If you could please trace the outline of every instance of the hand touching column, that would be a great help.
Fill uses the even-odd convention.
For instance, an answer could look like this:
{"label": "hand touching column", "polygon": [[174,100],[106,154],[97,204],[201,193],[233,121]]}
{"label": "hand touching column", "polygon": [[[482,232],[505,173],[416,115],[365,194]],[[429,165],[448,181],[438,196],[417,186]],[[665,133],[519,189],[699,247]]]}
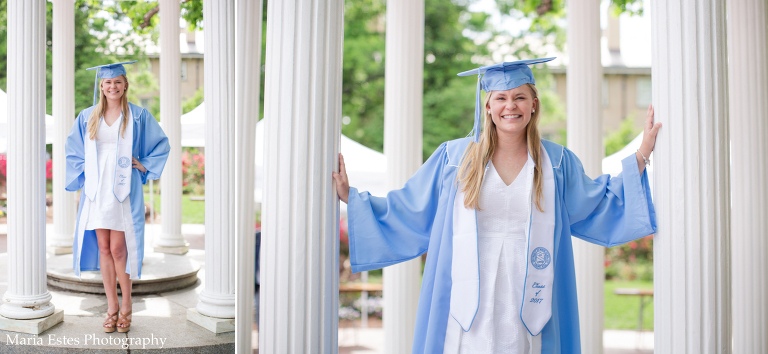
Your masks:
{"label": "hand touching column", "polygon": [[339,172],[333,172],[333,177],[336,183],[337,191],[340,200],[346,203],[348,202],[349,188],[349,184],[344,162],[343,155],[339,152]]}
{"label": "hand touching column", "polygon": [[649,158],[650,155],[654,148],[657,134],[662,124],[663,123],[654,123],[654,109],[652,105],[649,105],[646,120],[644,127],[643,139],[639,151],[635,153],[637,160],[639,171],[642,174],[645,168],[645,163],[643,157]]}

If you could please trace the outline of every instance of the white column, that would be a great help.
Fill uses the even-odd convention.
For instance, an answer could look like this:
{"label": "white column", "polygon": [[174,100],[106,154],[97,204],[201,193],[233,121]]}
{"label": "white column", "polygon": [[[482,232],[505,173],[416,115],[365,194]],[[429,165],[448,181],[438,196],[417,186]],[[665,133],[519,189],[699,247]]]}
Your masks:
{"label": "white column", "polygon": [[270,3],[268,8],[265,95],[264,189],[262,215],[262,236],[259,339],[259,350],[268,353],[338,353],[338,280],[339,220],[338,201],[331,171],[337,171],[340,132],[343,38],[343,0],[285,0]]}
{"label": "white column", "polygon": [[728,79],[727,75],[725,2],[698,0],[667,1],[653,0],[651,4],[652,34],[652,98],[657,122],[663,122],[654,150],[654,204],[656,209],[658,231],[654,239],[654,293],[655,351],[662,353],[731,353],[732,340],[730,222],[729,131]]}
{"label": "white column", "polygon": [[[601,94],[603,80],[601,58],[600,0],[574,0],[567,3],[568,21],[567,34],[569,58],[567,68],[567,145],[580,159],[587,174],[593,179],[602,174],[602,158],[604,157]],[[597,353],[603,353],[604,283],[605,272],[604,267],[605,248],[573,237],[572,238],[576,278],[581,346],[582,353]]]}
{"label": "white column", "polygon": [[262,25],[262,1],[244,0],[236,0],[235,52],[235,69],[238,74],[235,78],[235,115],[236,137],[236,155],[237,191],[235,195],[237,212],[237,222],[235,226],[237,248],[236,275],[239,288],[236,297],[236,353],[252,352],[251,340],[253,317],[253,303],[255,248],[255,216],[254,212],[255,164],[255,144],[264,142],[256,142],[255,128],[259,118],[259,107]]}
{"label": "white column", "polygon": [[768,308],[766,304],[766,286],[768,282],[767,264],[765,259],[768,210],[766,208],[766,191],[768,176],[766,169],[766,158],[768,151],[765,144],[768,119],[768,71],[766,67],[768,38],[766,31],[768,13],[764,0],[728,1],[728,75],[730,103],[731,179],[732,216],[731,231],[733,331],[733,353],[768,353],[767,333],[768,329]]}
{"label": "white column", "polygon": [[235,196],[235,160],[236,148],[234,103],[235,99],[235,58],[234,33],[235,15],[234,0],[223,0],[217,2],[205,1],[203,9],[206,21],[204,65],[205,85],[204,89],[206,118],[206,169],[205,188],[206,192],[205,215],[205,273],[204,290],[199,294],[200,301],[196,307],[198,312],[206,316],[220,318],[235,318],[235,231],[236,219]]}
{"label": "white column", "polygon": [[181,58],[180,53],[180,28],[179,24],[180,12],[179,0],[159,0],[160,32],[160,117],[164,131],[169,140],[170,151],[160,183],[161,191],[161,232],[154,242],[154,251],[163,253],[184,254],[188,251],[188,246],[181,233],[182,196],[181,135],[180,116],[181,118],[180,71]]}
{"label": "white column", "polygon": [[[424,0],[387,0],[386,30],[384,152],[387,159],[387,189],[400,189],[422,164],[422,116],[424,45],[424,27],[425,15]],[[412,260],[388,267],[383,269],[383,321],[385,337],[385,354],[411,353],[421,281],[421,256]]]}
{"label": "white column", "polygon": [[12,0],[7,2],[8,30],[7,40],[8,48],[14,48],[8,51],[8,158],[7,170],[8,219],[8,288],[2,299],[0,315],[14,319],[30,319],[43,317],[53,314],[54,308],[46,284],[45,215],[45,145],[46,71],[45,66],[46,4],[44,0],[30,1]]}
{"label": "white column", "polygon": [[76,193],[67,192],[64,185],[66,165],[64,148],[67,137],[75,119],[74,94],[74,0],[55,0],[53,4],[53,29],[52,33],[53,57],[53,116],[55,120],[54,127],[53,156],[53,215],[54,231],[49,242],[50,250],[55,254],[72,253],[73,238],[77,211]]}

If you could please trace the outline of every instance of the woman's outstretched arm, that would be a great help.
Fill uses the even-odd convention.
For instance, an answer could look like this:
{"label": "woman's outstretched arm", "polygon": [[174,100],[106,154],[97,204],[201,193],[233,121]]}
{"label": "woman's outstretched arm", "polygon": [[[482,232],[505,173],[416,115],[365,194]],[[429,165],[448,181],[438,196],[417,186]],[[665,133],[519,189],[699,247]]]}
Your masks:
{"label": "woman's outstretched arm", "polygon": [[347,203],[347,210],[349,230],[350,258],[353,272],[376,269],[402,262],[421,255],[427,250],[440,199],[443,180],[443,169],[447,161],[446,145],[444,142],[405,184],[401,189],[392,190],[384,197],[376,197],[365,191],[361,192],[349,185],[346,175],[346,170],[341,156],[339,173],[333,173],[339,198]]}

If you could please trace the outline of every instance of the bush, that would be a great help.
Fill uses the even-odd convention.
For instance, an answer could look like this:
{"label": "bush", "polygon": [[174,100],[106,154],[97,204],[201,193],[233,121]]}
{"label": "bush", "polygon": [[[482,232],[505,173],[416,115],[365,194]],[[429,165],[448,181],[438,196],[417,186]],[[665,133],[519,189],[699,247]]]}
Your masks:
{"label": "bush", "polygon": [[606,279],[631,280],[636,280],[653,281],[653,236],[649,235],[641,239],[608,249],[606,253],[605,259]]}
{"label": "bush", "polygon": [[205,156],[195,148],[186,149],[185,147],[181,157],[182,163],[182,192],[186,194],[204,195],[205,191]]}
{"label": "bush", "polygon": [[0,154],[0,187],[4,187],[6,183],[7,167],[7,156],[4,154]]}

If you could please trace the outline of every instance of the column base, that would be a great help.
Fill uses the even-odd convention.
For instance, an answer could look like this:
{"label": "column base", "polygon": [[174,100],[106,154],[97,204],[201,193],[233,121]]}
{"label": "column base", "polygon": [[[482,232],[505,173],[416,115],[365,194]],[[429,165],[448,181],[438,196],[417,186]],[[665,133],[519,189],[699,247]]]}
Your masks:
{"label": "column base", "polygon": [[50,254],[55,255],[72,254],[73,252],[73,248],[70,244],[70,246],[63,246],[49,245],[47,248],[47,252]]}
{"label": "column base", "polygon": [[189,308],[187,312],[187,320],[200,326],[214,333],[218,333],[235,332],[235,318],[224,319],[207,316],[199,313],[196,308]]}
{"label": "column base", "polygon": [[63,321],[64,311],[61,309],[56,309],[52,314],[45,317],[33,319],[12,319],[0,315],[0,330],[5,331],[16,332],[37,335],[42,333]]}
{"label": "column base", "polygon": [[186,254],[189,250],[189,245],[190,244],[186,243],[182,246],[175,246],[171,247],[165,246],[154,246],[153,249],[154,252],[159,253],[171,254],[182,255]]}

